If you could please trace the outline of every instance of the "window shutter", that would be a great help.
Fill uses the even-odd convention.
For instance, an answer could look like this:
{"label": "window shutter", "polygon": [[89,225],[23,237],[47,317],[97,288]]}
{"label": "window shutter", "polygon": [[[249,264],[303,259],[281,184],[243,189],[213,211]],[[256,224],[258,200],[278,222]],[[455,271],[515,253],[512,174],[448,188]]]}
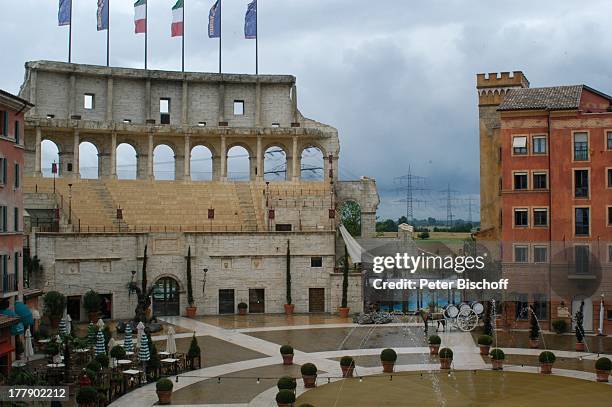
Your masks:
{"label": "window shutter", "polygon": [[7,185],[7,162],[6,158],[4,158],[2,164],[2,169],[3,173],[2,175],[3,179],[2,180],[3,184]]}

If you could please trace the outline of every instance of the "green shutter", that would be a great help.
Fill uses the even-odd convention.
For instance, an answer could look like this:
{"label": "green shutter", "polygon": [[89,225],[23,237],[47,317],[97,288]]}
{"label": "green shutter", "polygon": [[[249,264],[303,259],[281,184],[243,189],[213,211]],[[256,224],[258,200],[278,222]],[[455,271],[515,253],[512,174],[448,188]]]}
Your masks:
{"label": "green shutter", "polygon": [[14,169],[15,167],[14,180],[14,184],[15,188],[19,188],[20,186],[20,167],[18,163],[15,163]]}
{"label": "green shutter", "polygon": [[7,184],[7,159],[5,158],[1,161],[3,161],[2,165],[3,165],[2,183],[5,185]]}
{"label": "green shutter", "polygon": [[18,144],[19,144],[20,140],[20,124],[18,120],[16,120],[15,123],[15,135],[14,133],[15,143]]}

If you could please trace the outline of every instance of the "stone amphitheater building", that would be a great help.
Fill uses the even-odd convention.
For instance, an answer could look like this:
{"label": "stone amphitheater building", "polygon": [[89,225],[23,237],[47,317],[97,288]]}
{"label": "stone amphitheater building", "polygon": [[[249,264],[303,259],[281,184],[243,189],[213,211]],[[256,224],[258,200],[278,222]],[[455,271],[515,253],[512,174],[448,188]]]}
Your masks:
{"label": "stone amphitheater building", "polygon": [[[152,308],[155,315],[182,315],[187,305],[186,284],[187,253],[190,247],[194,295],[199,314],[235,313],[238,302],[248,303],[250,312],[283,313],[287,251],[289,245],[294,312],[335,312],[340,305],[342,276],[335,267],[345,250],[338,231],[338,209],[349,200],[361,206],[361,237],[373,237],[379,200],[374,180],[365,177],[355,181],[338,181],[339,139],[337,129],[304,117],[298,109],[295,77],[286,75],[260,75],[189,73],[104,67],[44,61],[28,62],[20,96],[34,103],[25,120],[25,173],[23,185],[30,256],[37,256],[44,270],[32,276],[31,284],[46,291],[57,290],[67,295],[70,315],[85,320],[80,297],[91,288],[106,296],[106,316],[118,319],[132,317],[137,297],[127,291],[129,282],[140,280],[144,249],[148,249],[147,264],[148,281],[156,285]],[[154,153],[158,145],[170,146],[174,155],[174,180],[155,180]],[[322,180],[312,181],[301,178],[301,153],[311,147],[322,152]],[[284,181],[265,181],[264,154],[271,147],[286,154]],[[191,154],[197,146],[205,146],[211,153],[212,175],[205,182],[192,177]],[[248,152],[248,173],[244,182],[234,181],[228,171],[228,151],[238,145]],[[92,143],[98,151],[97,179],[81,178],[79,148],[82,142]],[[117,148],[124,143],[133,147],[136,157],[135,180],[118,177]],[[54,142],[60,152],[55,175],[50,177],[42,166],[42,143],[46,140]],[[349,305],[352,311],[362,310],[362,275],[350,274]]]}

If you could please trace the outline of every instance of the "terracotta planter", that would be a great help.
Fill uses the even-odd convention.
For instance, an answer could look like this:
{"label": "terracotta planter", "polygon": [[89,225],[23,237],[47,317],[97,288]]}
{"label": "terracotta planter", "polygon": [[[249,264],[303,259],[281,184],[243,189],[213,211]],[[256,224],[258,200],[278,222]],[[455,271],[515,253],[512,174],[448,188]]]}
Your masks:
{"label": "terracotta planter", "polygon": [[480,353],[480,355],[486,356],[489,355],[490,346],[488,345],[479,345]]}
{"label": "terracotta planter", "polygon": [[601,370],[597,369],[596,372],[597,378],[597,382],[608,382],[610,371],[608,370]]}
{"label": "terracotta planter", "polygon": [[99,312],[91,312],[89,313],[88,314],[89,322],[91,322],[95,324],[99,318]]}
{"label": "terracotta planter", "polygon": [[492,362],[492,369],[495,370],[503,370],[503,360],[497,360],[493,359]]}
{"label": "terracotta planter", "polygon": [[247,309],[245,308],[239,308],[238,310],[238,314],[241,315],[246,315],[247,313]]}
{"label": "terracotta planter", "polygon": [[159,404],[163,404],[163,405],[172,403],[171,402],[172,390],[166,391],[162,391],[156,390],[157,395],[159,400]]}
{"label": "terracotta planter", "polygon": [[443,369],[450,369],[451,367],[452,359],[448,358],[440,358],[440,368]]}
{"label": "terracotta planter", "polygon": [[430,351],[430,355],[438,355],[439,351],[440,345],[434,345],[430,344],[429,347]]}
{"label": "terracotta planter", "polygon": [[540,363],[540,373],[543,374],[551,374],[552,372],[552,368],[553,364],[551,363]]}
{"label": "terracotta planter", "polygon": [[341,366],[342,373],[342,377],[345,378],[349,378],[353,377],[354,365],[350,365],[352,366]]}
{"label": "terracotta planter", "polygon": [[536,340],[530,339],[529,340],[529,348],[533,349],[537,349],[539,346],[539,339],[534,339]]}
{"label": "terracotta planter", "polygon": [[195,317],[197,309],[197,307],[189,306],[190,307],[186,307],[186,316],[191,318]]}
{"label": "terracotta planter", "polygon": [[304,387],[307,388],[315,388],[316,386],[316,380],[317,376],[315,375],[309,376],[311,375],[302,375],[302,376],[304,383]]}
{"label": "terracotta planter", "polygon": [[282,354],[283,361],[283,365],[292,365],[293,363],[294,354]]}
{"label": "terracotta planter", "polygon": [[385,373],[393,373],[394,369],[394,366],[395,362],[390,362],[382,361],[383,371]]}
{"label": "terracotta planter", "polygon": [[293,402],[292,404],[278,403],[277,401],[277,406],[280,407],[292,407],[294,406]]}
{"label": "terracotta planter", "polygon": [[339,316],[342,318],[347,318],[350,310],[350,308],[346,307],[340,307],[339,310]]}
{"label": "terracotta planter", "polygon": [[294,312],[295,305],[293,304],[284,304],[284,310],[286,315],[289,316],[293,314]]}
{"label": "terracotta planter", "polygon": [[577,342],[575,346],[575,351],[578,352],[583,352],[585,350],[585,346],[584,342]]}

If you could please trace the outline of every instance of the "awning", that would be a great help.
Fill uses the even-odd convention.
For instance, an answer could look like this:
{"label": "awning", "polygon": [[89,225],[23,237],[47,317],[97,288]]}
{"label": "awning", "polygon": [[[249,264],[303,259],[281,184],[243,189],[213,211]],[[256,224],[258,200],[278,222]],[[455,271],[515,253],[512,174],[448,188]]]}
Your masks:
{"label": "awning", "polygon": [[[10,329],[11,335],[16,336],[24,333],[25,329],[24,330],[24,326],[21,322],[17,322],[11,326]],[[9,309],[3,309],[5,310],[0,310],[0,314],[2,314],[11,317],[18,317],[16,313],[13,311]]]}
{"label": "awning", "polygon": [[344,225],[340,225],[339,229],[344,241],[347,248],[347,251],[353,263],[372,263],[372,255],[366,252],[362,247],[350,234]]}
{"label": "awning", "polygon": [[33,326],[34,322],[32,312],[24,303],[20,301],[16,301],[14,306],[15,312],[21,319],[21,321],[25,327]]}

